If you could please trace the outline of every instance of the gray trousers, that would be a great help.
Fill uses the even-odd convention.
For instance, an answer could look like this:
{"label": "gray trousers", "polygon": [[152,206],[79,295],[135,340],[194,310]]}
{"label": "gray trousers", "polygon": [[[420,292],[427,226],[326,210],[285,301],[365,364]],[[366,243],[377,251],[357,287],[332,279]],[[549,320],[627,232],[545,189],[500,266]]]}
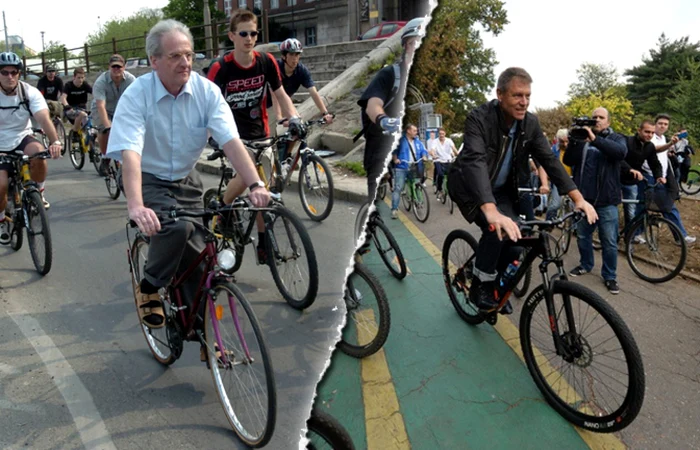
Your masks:
{"label": "gray trousers", "polygon": [[[147,263],[144,269],[144,276],[153,286],[162,287],[167,285],[178,270],[181,263],[183,272],[205,247],[202,232],[195,227],[192,222],[197,220],[201,225],[201,219],[184,218],[174,222],[166,221],[159,232],[150,238]],[[142,173],[142,190],[144,205],[153,210],[159,216],[163,216],[167,213],[162,209],[177,206],[186,209],[193,209],[202,208],[202,196],[203,192],[202,183],[198,172],[194,168],[188,176],[183,179],[171,182],[159,179],[149,173]],[[200,267],[190,278],[186,284],[184,293],[186,298],[190,298],[197,286],[202,272]]]}

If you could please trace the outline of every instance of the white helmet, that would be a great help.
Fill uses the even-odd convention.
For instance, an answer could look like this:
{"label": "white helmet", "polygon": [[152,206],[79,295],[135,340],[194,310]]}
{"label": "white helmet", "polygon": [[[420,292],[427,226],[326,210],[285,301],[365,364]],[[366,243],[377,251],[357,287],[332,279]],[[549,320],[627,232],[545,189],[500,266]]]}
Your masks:
{"label": "white helmet", "polygon": [[302,45],[300,41],[294,38],[290,38],[283,41],[280,45],[280,49],[283,55],[290,53],[302,53],[303,49]]}

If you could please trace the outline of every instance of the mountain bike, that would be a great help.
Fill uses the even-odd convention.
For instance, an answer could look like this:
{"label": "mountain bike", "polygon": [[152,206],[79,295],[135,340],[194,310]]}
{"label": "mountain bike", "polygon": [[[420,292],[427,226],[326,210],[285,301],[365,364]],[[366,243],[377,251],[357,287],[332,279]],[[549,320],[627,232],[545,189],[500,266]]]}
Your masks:
{"label": "mountain bike", "polygon": [[[523,305],[520,317],[519,330],[523,357],[535,383],[551,407],[567,420],[579,427],[595,432],[608,433],[618,431],[628,426],[638,415],[644,400],[645,378],[641,354],[630,331],[620,316],[604,299],[588,288],[567,280],[560,243],[550,233],[554,227],[571,218],[575,223],[585,217],[582,212],[573,212],[553,221],[521,221],[521,229],[526,233],[517,242],[507,241],[503,250],[506,255],[510,247],[523,247],[525,254],[512,277],[499,277],[494,297],[498,304],[494,310],[482,311],[470,300],[469,292],[472,284],[477,240],[468,232],[460,229],[452,231],[445,240],[442,251],[443,276],[449,297],[459,316],[471,326],[485,322],[496,325],[499,310],[506,304],[513,288],[538,257],[543,261],[538,265],[543,281],[529,296]],[[556,273],[550,278],[547,273],[549,265],[555,265]]]}
{"label": "mountain bike", "polygon": [[441,192],[436,189],[437,200],[443,204],[443,205],[447,203],[450,215],[454,213],[454,203],[449,195],[448,188],[448,175],[453,161],[447,162],[441,162],[443,169],[443,177],[442,190]]}
{"label": "mountain bike", "polygon": [[380,216],[375,205],[370,214],[370,203],[364,203],[360,208],[356,217],[354,235],[355,240],[358,244],[358,253],[363,254],[369,252],[369,241],[373,242],[382,260],[394,277],[400,280],[406,277],[407,271],[405,259],[400,248],[393,235]]}
{"label": "mountain bike", "polygon": [[401,193],[401,197],[402,203],[407,211],[413,210],[416,219],[422,223],[426,222],[429,216],[430,208],[429,197],[421,181],[422,175],[418,169],[418,162],[414,162],[401,160],[409,165],[409,169],[406,176],[406,181],[403,189]]}
{"label": "mountain bike", "polygon": [[346,429],[332,416],[320,408],[315,407],[311,409],[311,414],[307,422],[307,437],[309,440],[305,449],[312,450],[328,449],[337,450],[354,450],[355,448],[353,441]]}
{"label": "mountain bike", "polygon": [[121,163],[113,159],[109,159],[109,163],[107,164],[106,171],[104,178],[110,199],[116,200],[119,197],[122,190],[121,173]]}
{"label": "mountain bike", "polygon": [[[261,447],[268,443],[273,434],[276,418],[276,390],[271,360],[260,325],[251,306],[234,282],[229,272],[236,258],[232,251],[223,247],[215,234],[196,221],[191,222],[204,233],[205,247],[199,255],[184,271],[178,273],[167,287],[159,290],[165,314],[165,325],[161,328],[152,328],[139,323],[150,351],[158,362],[167,366],[172,364],[181,356],[185,341],[196,341],[201,344],[202,354],[210,370],[217,394],[231,427],[241,440],[251,447]],[[133,241],[128,230],[137,226],[132,220],[126,226],[128,247],[127,252],[134,294],[143,277],[148,256],[149,238],[136,229]],[[172,208],[160,221],[184,218],[212,219],[223,212],[217,209],[195,211]],[[181,287],[203,263],[205,269],[193,299],[185,299]],[[137,309],[139,305],[134,295]]]}
{"label": "mountain bike", "polygon": [[388,337],[390,326],[390,311],[386,294],[378,279],[362,264],[356,260],[351,274],[347,277],[344,292],[344,297],[347,313],[347,320],[342,332],[341,338],[337,345],[340,350],[350,356],[357,358],[362,358],[373,354],[380,350]]}
{"label": "mountain bike", "polygon": [[48,274],[52,266],[52,242],[49,221],[37,183],[31,180],[29,170],[30,161],[34,159],[47,159],[51,157],[49,151],[43,151],[31,156],[26,156],[22,152],[6,153],[0,153],[0,164],[13,164],[13,171],[9,175],[8,198],[5,214],[9,222],[10,246],[16,252],[23,246],[23,229],[26,229],[30,252],[33,263],[38,273],[42,276]]}
{"label": "mountain bike", "polygon": [[[687,195],[694,195],[700,192],[700,171],[696,168],[690,168],[688,172],[687,176],[684,181],[679,182],[680,189]],[[699,163],[694,167],[697,167],[700,163]]]}
{"label": "mountain bike", "polygon": [[393,192],[393,179],[392,174],[393,168],[390,167],[384,175],[383,175],[377,188],[377,196],[380,200],[384,200],[387,194]]}
{"label": "mountain bike", "polygon": [[[66,148],[70,149],[69,154],[71,163],[75,169],[81,170],[85,163],[85,156],[87,155],[89,159],[93,164],[97,172],[100,176],[104,176],[100,169],[102,157],[97,141],[98,130],[92,125],[91,112],[80,108],[73,109],[87,113],[87,118],[80,130],[76,133],[71,129],[66,140]],[[77,133],[77,140],[73,137]]]}

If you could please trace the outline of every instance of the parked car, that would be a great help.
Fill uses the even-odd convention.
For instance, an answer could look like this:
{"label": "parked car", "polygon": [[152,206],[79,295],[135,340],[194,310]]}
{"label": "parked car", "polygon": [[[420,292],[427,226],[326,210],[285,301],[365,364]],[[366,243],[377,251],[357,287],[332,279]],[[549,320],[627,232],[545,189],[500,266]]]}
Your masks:
{"label": "parked car", "polygon": [[406,25],[407,22],[403,21],[386,21],[374,26],[361,35],[357,36],[357,40],[361,40],[382,39],[387,38],[394,34]]}

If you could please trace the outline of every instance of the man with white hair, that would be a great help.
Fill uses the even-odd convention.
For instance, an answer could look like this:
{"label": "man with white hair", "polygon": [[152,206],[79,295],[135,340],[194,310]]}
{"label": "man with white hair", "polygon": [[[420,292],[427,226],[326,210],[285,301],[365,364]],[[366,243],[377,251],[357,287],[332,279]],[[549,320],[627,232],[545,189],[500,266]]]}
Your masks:
{"label": "man with white hair", "polygon": [[187,260],[197,255],[203,247],[202,238],[195,233],[196,227],[187,219],[161,225],[156,212],[175,206],[185,208],[201,208],[202,182],[194,167],[206,144],[208,131],[219,142],[236,171],[250,187],[250,199],[256,207],[268,205],[270,193],[262,186],[254,165],[239,138],[239,134],[230,109],[215,85],[192,71],[193,51],[193,39],[188,27],[174,20],[162,20],[151,29],[146,39],[146,48],[153,71],[137,79],[121,97],[115,113],[106,156],[123,161],[123,177],[129,217],[150,240],[144,275],[135,293],[142,322],[153,329],[164,326],[165,318],[158,289],[165,286],[175,274],[183,256]]}

